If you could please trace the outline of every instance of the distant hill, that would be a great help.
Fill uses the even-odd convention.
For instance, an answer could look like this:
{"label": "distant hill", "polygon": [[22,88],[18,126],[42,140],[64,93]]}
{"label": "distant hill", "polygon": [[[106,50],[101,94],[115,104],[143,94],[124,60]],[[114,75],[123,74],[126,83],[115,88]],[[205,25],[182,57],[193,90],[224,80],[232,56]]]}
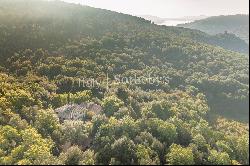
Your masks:
{"label": "distant hill", "polygon": [[143,19],[149,20],[155,23],[156,24],[160,24],[164,23],[165,19],[163,18],[151,15],[138,15],[138,17],[145,18]]}
{"label": "distant hill", "polygon": [[232,33],[239,37],[248,43],[249,43],[249,15],[231,15],[227,16],[217,16],[211,17],[204,19],[195,21],[191,23],[181,24],[180,24],[177,26],[188,28],[200,30],[204,32],[208,33],[212,35],[223,33],[226,31],[230,33]]}
{"label": "distant hill", "polygon": [[179,36],[186,38],[190,38],[195,41],[212,45],[221,47],[228,50],[242,53],[249,54],[249,46],[245,41],[238,37],[234,34],[226,32],[217,34],[215,35],[211,35],[201,31],[197,30],[190,29],[186,28],[179,27],[172,26],[174,27],[168,27],[168,29],[174,32]]}
{"label": "distant hill", "polygon": [[161,25],[172,26],[176,26],[178,24],[182,24],[192,22],[198,20],[207,18],[208,16],[203,15],[197,16],[190,16],[175,18],[163,18],[155,16],[149,15],[140,15],[137,17],[141,17],[147,20],[149,20],[155,23],[156,24]]}

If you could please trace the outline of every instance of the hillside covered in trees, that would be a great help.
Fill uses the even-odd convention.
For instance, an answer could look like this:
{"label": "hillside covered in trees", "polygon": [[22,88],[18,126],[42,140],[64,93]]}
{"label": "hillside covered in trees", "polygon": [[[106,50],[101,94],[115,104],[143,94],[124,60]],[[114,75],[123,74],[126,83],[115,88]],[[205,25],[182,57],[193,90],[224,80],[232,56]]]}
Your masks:
{"label": "hillside covered in trees", "polygon": [[249,43],[249,15],[231,15],[227,16],[217,16],[211,17],[204,19],[195,21],[190,23],[182,24],[181,24],[177,26],[183,27],[200,30],[209,34],[214,35],[224,33],[226,30],[229,34],[230,33],[234,34],[239,37],[246,42]]}
{"label": "hillside covered in trees", "polygon": [[[147,165],[214,164],[212,165],[249,164],[249,131],[248,127],[249,105],[249,57],[244,53],[245,45],[240,45],[234,50],[230,50],[227,37],[218,35],[214,36],[195,30],[175,27],[158,26],[144,19],[110,11],[56,1],[14,0],[0,0],[0,164],[46,164],[63,164],[70,165],[77,164],[88,165],[101,164],[122,165],[126,164]],[[62,115],[56,111],[74,107],[84,117],[75,119],[75,115],[66,115]],[[96,112],[94,108],[85,107],[81,110],[82,105],[94,105],[100,109]],[[96,80],[95,84],[83,81]]]}

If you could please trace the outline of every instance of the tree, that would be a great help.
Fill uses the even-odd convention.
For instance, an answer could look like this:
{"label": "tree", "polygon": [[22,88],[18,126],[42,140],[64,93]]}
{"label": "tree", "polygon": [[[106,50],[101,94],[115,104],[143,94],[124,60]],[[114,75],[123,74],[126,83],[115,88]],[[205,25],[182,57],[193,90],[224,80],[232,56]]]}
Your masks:
{"label": "tree", "polygon": [[80,104],[84,102],[88,102],[90,100],[92,93],[91,95],[91,91],[83,91],[81,92],[77,92],[76,94],[72,94],[70,99],[71,101],[71,102],[75,103]]}
{"label": "tree", "polygon": [[146,123],[145,129],[149,131],[155,137],[159,139],[159,140],[167,145],[171,145],[175,140],[177,136],[176,127],[171,123],[169,123],[169,122],[154,118],[155,119],[149,119],[141,124]]}
{"label": "tree", "polygon": [[157,118],[159,118],[163,120],[168,120],[166,119],[170,118],[171,114],[172,116],[173,114],[170,109],[170,104],[165,101],[160,101],[162,102],[153,102],[150,108],[150,111],[155,114]]}
{"label": "tree", "polygon": [[40,160],[41,161],[49,158],[52,156],[51,153],[50,153],[53,146],[53,143],[51,139],[43,139],[41,135],[37,133],[37,131],[33,129],[27,129],[23,131],[21,131],[22,139],[22,145],[24,148],[24,158],[26,158],[32,161]]}
{"label": "tree", "polygon": [[81,162],[80,160],[80,165],[95,165],[95,156],[94,151],[90,150],[85,151],[83,154],[83,158]]}
{"label": "tree", "polygon": [[113,115],[116,112],[122,107],[124,103],[118,98],[115,96],[108,96],[110,97],[105,97],[103,100],[102,104],[104,111],[105,115],[109,117]]}
{"label": "tree", "polygon": [[45,136],[51,136],[53,132],[54,131],[59,129],[59,120],[54,111],[49,109],[50,110],[39,110],[36,115],[34,125],[41,134]]}
{"label": "tree", "polygon": [[138,145],[137,146],[136,154],[138,159],[138,164],[141,165],[158,165],[160,164],[159,157],[158,157],[156,152],[155,152],[149,148],[143,145],[140,144]]}
{"label": "tree", "polygon": [[195,164],[194,161],[193,152],[192,154],[192,149],[190,147],[184,148],[179,145],[175,144],[172,144],[170,147],[169,153],[166,156],[166,160],[168,164],[173,165],[191,165]]}
{"label": "tree", "polygon": [[243,164],[244,164],[248,165],[249,163],[249,135],[245,135],[241,136],[239,139],[238,137],[236,148],[236,153],[238,161],[239,161]]}
{"label": "tree", "polygon": [[35,100],[32,96],[30,92],[23,89],[17,88],[15,89],[14,89],[10,91],[9,91],[5,94],[5,98],[10,102],[15,109],[21,109],[21,107],[22,109],[24,102],[26,106],[30,106],[34,104],[35,104]]}
{"label": "tree", "polygon": [[65,152],[61,154],[59,158],[60,158],[61,162],[62,160],[64,164],[69,165],[80,165],[81,161],[84,160],[84,156],[82,151],[80,150],[78,146],[73,146],[71,147]]}
{"label": "tree", "polygon": [[63,142],[68,143],[70,143],[74,145],[78,145],[80,147],[87,147],[89,143],[89,133],[91,129],[88,125],[81,121],[64,121],[64,122],[61,127],[62,135],[63,133],[62,138]]}
{"label": "tree", "polygon": [[136,151],[136,147],[133,141],[129,139],[125,136],[123,136],[123,137],[117,140],[113,143],[111,147],[112,153],[112,157],[116,160],[123,164],[129,165],[134,164],[137,162]]}
{"label": "tree", "polygon": [[200,134],[198,134],[195,136],[194,137],[192,140],[192,142],[193,142],[198,146],[199,150],[205,151],[205,150],[207,146],[207,144],[205,138]]}
{"label": "tree", "polygon": [[218,152],[225,152],[229,154],[229,156],[232,156],[232,158],[234,154],[233,150],[232,150],[227,142],[223,140],[224,141],[220,140],[216,142],[216,145]]}
{"label": "tree", "polygon": [[68,104],[68,95],[66,94],[54,94],[52,98],[51,105],[52,103],[53,108],[57,108],[62,106]]}
{"label": "tree", "polygon": [[92,120],[92,127],[91,134],[92,136],[96,134],[102,125],[106,124],[107,122],[108,124],[108,120],[105,115],[96,115],[98,116],[94,116]]}
{"label": "tree", "polygon": [[215,150],[211,150],[208,157],[208,162],[209,160],[210,164],[215,165],[231,165],[231,163],[230,156],[225,152],[218,152]]}
{"label": "tree", "polygon": [[15,149],[16,144],[18,144],[21,140],[21,136],[18,130],[12,127],[12,126],[7,125],[5,126],[0,126],[0,149],[7,152],[8,154],[14,147]]}
{"label": "tree", "polygon": [[53,146],[53,144],[52,140],[48,139],[43,139],[41,135],[34,129],[33,128],[29,128],[22,130],[19,131],[15,129],[10,126],[5,126],[4,128],[0,128],[0,138],[1,136],[0,149],[1,149],[5,150],[4,157],[3,155],[0,159],[0,163],[3,164],[11,164],[22,163],[31,164],[44,163],[48,163],[52,164],[52,162],[51,162],[53,158],[52,154],[50,153]]}

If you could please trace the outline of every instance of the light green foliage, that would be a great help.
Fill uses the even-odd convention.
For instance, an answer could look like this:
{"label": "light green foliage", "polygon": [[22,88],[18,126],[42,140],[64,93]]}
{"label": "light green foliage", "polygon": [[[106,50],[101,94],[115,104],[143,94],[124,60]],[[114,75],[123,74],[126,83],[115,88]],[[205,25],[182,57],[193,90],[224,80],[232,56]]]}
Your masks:
{"label": "light green foliage", "polygon": [[[143,145],[139,144],[137,147],[136,154],[138,159],[138,163],[141,165],[159,165],[160,163],[158,156],[155,153],[154,155],[154,151],[153,151],[149,148],[148,148]],[[153,157],[153,161],[152,159]]]}
{"label": "light green foliage", "polygon": [[11,164],[20,163],[34,163],[32,164],[45,162],[46,160],[49,161],[52,157],[51,153],[50,153],[53,145],[52,140],[48,139],[43,139],[40,134],[38,134],[36,130],[31,128],[28,128],[24,130],[20,131],[16,130],[10,126],[6,126],[3,128],[1,128],[1,133],[2,137],[0,146],[2,150],[7,148],[4,155],[0,159],[0,163],[3,164],[8,164],[13,163]]}
{"label": "light green foliage", "polygon": [[231,161],[229,155],[225,152],[218,152],[215,150],[211,150],[209,155],[208,160],[211,164],[216,165],[231,165]]}
{"label": "light green foliage", "polygon": [[78,93],[72,95],[71,97],[70,95],[70,100],[71,102],[80,104],[85,102],[89,102],[89,101],[91,97],[91,91],[84,91],[80,92],[76,92]]}
{"label": "light green foliage", "polygon": [[10,150],[15,147],[16,144],[19,140],[20,142],[21,137],[19,131],[14,128],[10,126],[6,126],[2,127],[2,125],[0,129],[1,136],[0,134],[1,140],[0,138],[1,143],[0,144],[0,148],[5,151]]}
{"label": "light green foliage", "polygon": [[146,130],[150,131],[154,137],[156,137],[162,142],[168,145],[171,145],[173,143],[177,136],[176,127],[172,124],[168,122],[160,120],[161,119],[149,119],[145,121],[146,125]]}
{"label": "light green foliage", "polygon": [[95,155],[93,151],[89,150],[88,150],[84,152],[83,155],[83,159],[84,160],[80,161],[80,165],[95,165]]}
{"label": "light green foliage", "polygon": [[241,163],[245,164],[249,164],[249,135],[245,135],[241,136],[239,139],[238,137],[236,148],[237,153],[237,157]]}
{"label": "light green foliage", "polygon": [[192,149],[188,147],[186,148],[184,148],[179,145],[174,144],[170,146],[170,148],[169,152],[166,156],[166,160],[168,164],[173,165],[193,165],[194,163],[194,159],[192,151]]}
{"label": "light green foliage", "polygon": [[92,94],[91,95],[91,91],[80,91],[82,92],[78,92],[74,94],[70,93],[58,94],[56,94],[53,96],[52,103],[55,108],[60,107],[67,104],[72,103],[80,104],[85,102],[89,102]]}
{"label": "light green foliage", "polygon": [[197,134],[197,135],[193,137],[192,141],[200,148],[201,148],[201,149],[206,147],[207,146],[205,138],[200,134]]}
{"label": "light green foliage", "polygon": [[233,150],[231,149],[229,144],[225,141],[217,141],[216,144],[217,148],[219,152],[225,152],[229,154],[231,156],[233,156]]}
{"label": "light green foliage", "polygon": [[[110,11],[56,1],[24,0],[0,0],[0,164],[28,164],[32,165],[73,164],[91,165],[126,164],[155,164],[159,165],[172,164],[196,164],[200,165],[215,164],[249,164],[249,130],[247,125],[237,121],[248,122],[249,108],[249,56],[228,50],[246,51],[246,44],[240,44],[239,39],[229,34],[224,34],[213,36],[194,30],[175,27],[158,26],[144,19]],[[53,109],[75,107],[77,103],[83,109],[70,112],[70,108],[63,111],[72,117],[79,112],[83,112],[87,115],[83,121],[78,121],[58,119],[61,114],[56,115]],[[134,78],[141,78],[162,79],[151,83],[143,83]],[[237,42],[236,47],[228,47],[233,42]],[[87,110],[84,105],[89,105]],[[93,102],[97,105],[89,104]],[[109,77],[107,81],[107,72]]]}
{"label": "light green foliage", "polygon": [[54,131],[59,129],[59,120],[57,116],[56,115],[53,110],[39,110],[36,115],[34,125],[37,129],[42,135],[47,136],[51,135],[53,132]]}
{"label": "light green foliage", "polygon": [[67,165],[79,165],[80,163],[84,158],[83,153],[77,146],[72,146],[74,147],[71,147],[65,152],[60,155],[60,160],[63,161],[64,164]]}

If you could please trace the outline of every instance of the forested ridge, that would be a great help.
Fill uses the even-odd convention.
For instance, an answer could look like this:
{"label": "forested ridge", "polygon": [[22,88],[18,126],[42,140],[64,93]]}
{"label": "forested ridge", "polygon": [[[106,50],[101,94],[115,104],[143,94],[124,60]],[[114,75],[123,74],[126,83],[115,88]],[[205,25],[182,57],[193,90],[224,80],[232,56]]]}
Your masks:
{"label": "forested ridge", "polygon": [[[158,26],[144,19],[110,11],[56,1],[14,0],[0,0],[0,164],[82,164],[86,165],[95,164],[135,164],[146,165],[171,164],[175,165],[186,164],[190,165],[195,164],[249,164],[249,130],[247,125],[249,112],[249,63],[248,46],[230,34],[224,34],[213,36],[199,31],[175,27]],[[94,103],[102,107],[102,112],[98,114],[94,111],[84,110],[84,118],[79,120],[66,119],[62,122],[54,110],[73,103],[77,104],[86,103]],[[114,78],[147,77],[149,72],[153,78],[168,78],[167,82],[159,82],[155,84],[116,83]],[[79,79],[88,78],[99,80],[105,79],[108,74],[110,78],[109,87],[104,83],[97,87],[85,86],[79,86]],[[230,42],[239,44],[233,51]]]}
{"label": "forested ridge", "polygon": [[181,24],[177,26],[184,27],[193,29],[197,29],[212,35],[220,34],[225,32],[226,31],[234,34],[239,37],[246,42],[249,43],[249,15],[238,14],[236,15],[229,15],[215,16],[200,20],[195,21],[190,23],[182,24]]}

